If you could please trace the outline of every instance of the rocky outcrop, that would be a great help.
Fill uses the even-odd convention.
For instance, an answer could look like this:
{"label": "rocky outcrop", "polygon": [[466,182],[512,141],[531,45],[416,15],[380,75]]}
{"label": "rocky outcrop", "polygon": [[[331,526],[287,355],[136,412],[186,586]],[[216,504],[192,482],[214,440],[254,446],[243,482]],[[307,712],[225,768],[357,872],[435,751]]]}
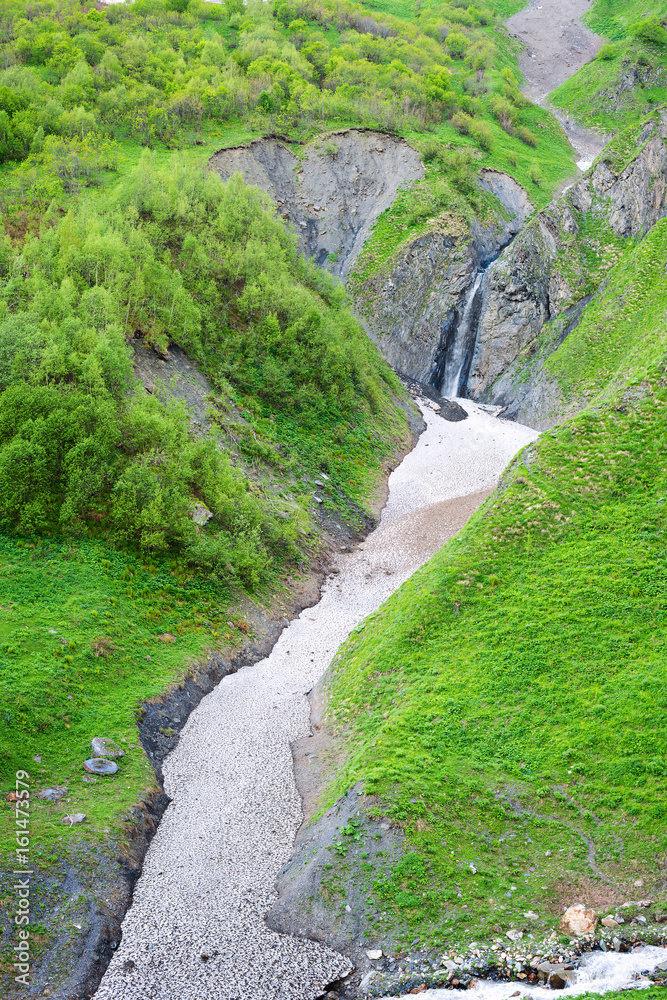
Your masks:
{"label": "rocky outcrop", "polygon": [[392,205],[400,187],[423,177],[424,171],[419,154],[404,140],[392,135],[360,129],[351,129],[319,137],[306,147],[278,138],[258,139],[247,145],[219,151],[210,158],[209,165],[226,180],[238,171],[248,183],[260,187],[269,194],[286,221],[292,223],[300,233],[301,246],[305,254],[344,280],[380,214]]}
{"label": "rocky outcrop", "polygon": [[649,122],[639,136],[639,153],[626,167],[614,169],[612,155],[602,157],[589,174],[545,210],[537,215],[489,269],[484,283],[476,343],[467,383],[467,394],[474,399],[508,407],[507,414],[539,428],[549,426],[563,411],[558,387],[545,376],[542,363],[531,363],[538,339],[548,321],[552,323],[548,344],[542,343],[543,361],[574,329],[591,293],[584,272],[578,272],[573,263],[577,242],[590,219],[617,237],[639,239],[667,214],[667,112],[656,121]]}
{"label": "rocky outcrop", "polygon": [[364,280],[353,274],[350,285],[356,312],[369,334],[378,344],[385,358],[399,371],[421,382],[427,382],[439,387],[444,379],[448,351],[465,310],[466,298],[478,275],[518,233],[533,209],[525,190],[509,176],[498,171],[484,170],[480,176],[479,186],[497,200],[502,208],[484,224],[475,221],[471,228],[448,216],[437,219],[429,231],[399,249],[388,264]]}

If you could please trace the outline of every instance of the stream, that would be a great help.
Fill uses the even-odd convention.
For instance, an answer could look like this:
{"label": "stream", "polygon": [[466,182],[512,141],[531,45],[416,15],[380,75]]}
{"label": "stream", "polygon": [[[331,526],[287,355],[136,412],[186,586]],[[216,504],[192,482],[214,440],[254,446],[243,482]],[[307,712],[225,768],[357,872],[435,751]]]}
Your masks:
{"label": "stream", "polygon": [[307,696],[350,631],[383,602],[461,527],[488,494],[515,453],[538,436],[535,430],[496,418],[470,401],[460,400],[469,415],[467,420],[451,424],[437,415],[432,402],[420,400],[427,426],[414,449],[390,476],[388,500],[377,529],[351,553],[341,553],[315,607],[306,610],[285,629],[268,658],[228,676],[192,711],[177,746],[164,763],[165,789],[171,800],[149,849],[122,931],[122,938],[95,996],[100,1000],[279,1000],[308,1000],[322,994],[325,985],[350,972],[349,959],[316,942],[278,934],[267,929],[263,917],[275,899],[275,876],[290,856],[303,811],[294,778],[291,743],[311,732]]}
{"label": "stream", "polygon": [[[667,948],[644,946],[625,954],[598,951],[585,954],[582,958],[574,983],[558,991],[558,997],[574,997],[588,992],[597,993],[615,992],[624,988],[639,988],[652,986],[653,982],[642,975],[667,961]],[[473,1000],[506,1000],[512,996],[520,1000],[532,1000],[539,997],[544,998],[546,992],[550,992],[547,987],[527,986],[520,982],[495,982],[478,980],[470,988]],[[451,1000],[451,990],[425,990],[419,995],[424,1000]]]}

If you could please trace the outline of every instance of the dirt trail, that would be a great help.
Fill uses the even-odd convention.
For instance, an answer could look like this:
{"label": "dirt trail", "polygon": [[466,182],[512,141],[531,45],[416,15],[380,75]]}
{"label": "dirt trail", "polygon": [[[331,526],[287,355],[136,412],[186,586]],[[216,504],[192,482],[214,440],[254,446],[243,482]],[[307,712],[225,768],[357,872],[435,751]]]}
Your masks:
{"label": "dirt trail", "polygon": [[562,112],[548,104],[548,95],[573,75],[596,55],[603,43],[602,39],[584,26],[580,19],[592,6],[591,0],[530,0],[529,4],[505,23],[509,33],[523,43],[525,47],[519,55],[519,64],[524,77],[524,93],[537,103],[549,107],[563,125],[570,141],[579,156],[578,166],[585,170],[603,149],[608,137],[582,127]]}

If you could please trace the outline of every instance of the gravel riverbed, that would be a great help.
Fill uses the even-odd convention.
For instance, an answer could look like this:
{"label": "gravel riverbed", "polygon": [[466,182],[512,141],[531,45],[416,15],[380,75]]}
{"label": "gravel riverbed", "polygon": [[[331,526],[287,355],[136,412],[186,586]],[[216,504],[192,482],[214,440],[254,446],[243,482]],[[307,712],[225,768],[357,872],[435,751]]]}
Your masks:
{"label": "gravel riverbed", "polygon": [[464,523],[489,492],[514,453],[538,436],[532,429],[496,418],[468,401],[461,401],[470,414],[468,420],[450,424],[437,415],[429,402],[420,401],[428,427],[413,450],[391,476],[389,497],[379,526],[355,551],[337,556],[336,572],[325,581],[320,602],[289,624],[267,658],[224,679],[190,716],[176,748],[164,764],[165,790],[172,800],[151,845],[122,930],[122,940],[96,994],[97,1000],[307,1000],[321,995],[326,985],[351,971],[348,959],[320,944],[269,931],[262,918],[275,898],[274,883],[279,869],[289,859],[301,818],[301,802],[295,785],[290,744],[311,731],[306,695],[326,669],[339,646],[358,623],[375,610]]}

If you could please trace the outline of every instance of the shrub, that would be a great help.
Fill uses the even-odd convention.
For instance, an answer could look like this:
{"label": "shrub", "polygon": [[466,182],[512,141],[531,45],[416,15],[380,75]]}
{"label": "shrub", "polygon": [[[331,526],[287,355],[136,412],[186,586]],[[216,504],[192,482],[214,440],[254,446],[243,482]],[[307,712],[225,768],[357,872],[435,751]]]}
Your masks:
{"label": "shrub", "polygon": [[543,176],[540,167],[534,162],[529,169],[529,177],[532,183],[537,187],[541,187],[543,180]]}
{"label": "shrub", "polygon": [[458,111],[452,116],[451,121],[452,126],[462,135],[466,135],[471,133],[471,127],[473,123],[473,118],[468,114],[462,111]]}
{"label": "shrub", "polygon": [[482,121],[478,121],[473,119],[470,128],[470,134],[478,143],[483,150],[487,152],[491,151],[494,145],[494,138],[493,133],[488,124]]}
{"label": "shrub", "polygon": [[500,95],[495,95],[491,102],[490,108],[492,113],[502,127],[508,134],[512,134],[514,123],[514,110],[508,100]]}
{"label": "shrub", "polygon": [[663,46],[667,44],[667,34],[659,18],[655,15],[650,15],[636,22],[630,26],[630,33],[645,44],[650,44]]}
{"label": "shrub", "polygon": [[465,35],[459,32],[450,32],[447,37],[445,44],[447,51],[452,58],[457,58],[462,59],[464,56],[468,47],[468,40]]}
{"label": "shrub", "polygon": [[602,46],[597,55],[597,59],[605,61],[611,60],[615,58],[617,53],[615,48],[611,43],[607,43]]}
{"label": "shrub", "polygon": [[517,137],[524,143],[529,146],[535,148],[538,144],[538,139],[526,126],[519,126],[517,129]]}

